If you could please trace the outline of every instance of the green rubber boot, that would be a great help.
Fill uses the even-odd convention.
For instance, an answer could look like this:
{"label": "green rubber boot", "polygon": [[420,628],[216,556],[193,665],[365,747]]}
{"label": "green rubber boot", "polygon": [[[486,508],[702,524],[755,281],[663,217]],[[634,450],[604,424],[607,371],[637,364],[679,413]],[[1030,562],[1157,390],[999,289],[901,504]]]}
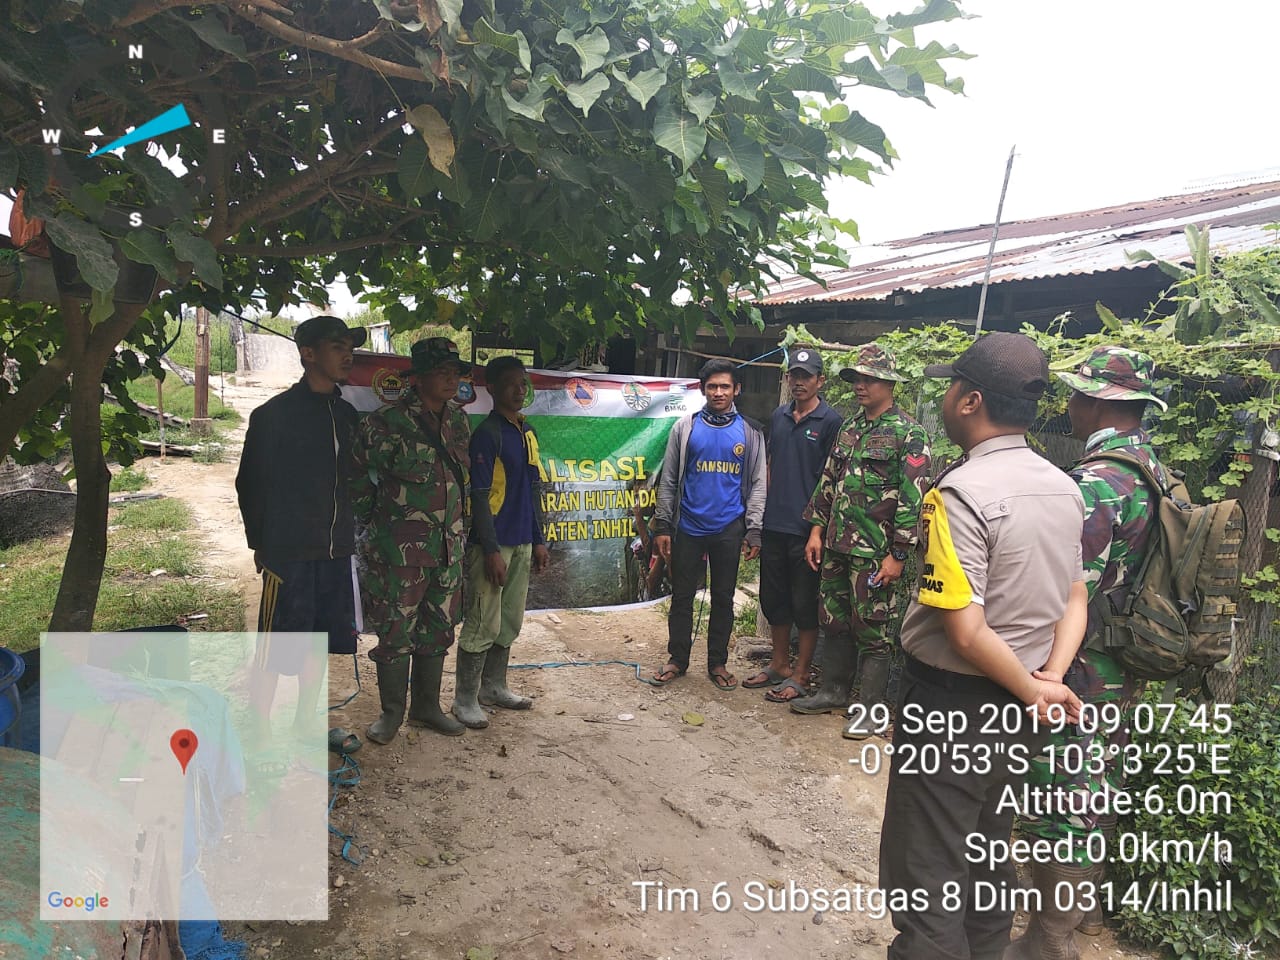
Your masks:
{"label": "green rubber boot", "polygon": [[891,658],[888,652],[873,654],[864,654],[861,662],[858,703],[867,708],[866,711],[856,711],[861,715],[852,718],[842,733],[843,738],[860,741],[867,739],[882,731],[872,719],[870,708],[883,702],[888,680],[891,663]]}
{"label": "green rubber boot", "polygon": [[515,694],[507,685],[507,675],[511,649],[495,644],[488,650],[482,673],[482,681],[478,698],[480,703],[510,710],[526,710],[532,708],[532,699]]}
{"label": "green rubber boot", "polygon": [[847,633],[828,637],[824,649],[822,664],[822,685],[814,694],[790,700],[790,711],[801,714],[820,714],[834,712],[844,713],[849,706],[855,655],[856,651],[851,637]]}
{"label": "green rubber boot", "polygon": [[440,709],[439,698],[445,655],[431,657],[413,655],[411,682],[411,700],[408,715],[410,724],[416,727],[428,728],[449,736],[459,736],[465,732],[464,727]]}
{"label": "green rubber boot", "polygon": [[381,716],[367,728],[366,737],[377,744],[386,744],[394,739],[404,718],[410,670],[410,658],[406,656],[391,663],[376,662],[377,682],[381,704]]}
{"label": "green rubber boot", "polygon": [[1092,867],[1069,863],[1035,863],[1033,870],[1033,885],[1040,893],[1040,909],[1033,912],[1025,934],[1012,942],[1005,952],[1002,960],[1081,960],[1074,939],[1074,931],[1085,911],[1074,906],[1080,897],[1070,897],[1073,909],[1061,911],[1056,905],[1058,884],[1063,883],[1076,884],[1078,894],[1080,882],[1091,879]]}
{"label": "green rubber boot", "polygon": [[478,653],[469,653],[460,649],[457,652],[455,691],[452,714],[468,728],[475,729],[483,729],[489,725],[489,719],[477,700],[481,682],[481,677],[489,651]]}

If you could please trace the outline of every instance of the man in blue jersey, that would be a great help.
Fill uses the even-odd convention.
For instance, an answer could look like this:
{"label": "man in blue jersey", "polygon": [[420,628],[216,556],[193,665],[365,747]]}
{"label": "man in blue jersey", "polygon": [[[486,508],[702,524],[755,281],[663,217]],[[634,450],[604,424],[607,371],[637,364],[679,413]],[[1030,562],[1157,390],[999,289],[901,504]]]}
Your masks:
{"label": "man in blue jersey", "polygon": [[740,558],[754,559],[759,553],[767,482],[765,443],[761,429],[736,411],[735,400],[741,389],[737,367],[728,360],[712,359],[698,373],[706,403],[702,410],[678,422],[670,433],[663,462],[653,525],[656,549],[671,571],[672,594],[668,625],[668,662],[652,678],[656,685],[666,684],[687,672],[692,644],[693,602],[705,556],[710,566],[711,609],[708,628],[708,675],[719,690],[736,689],[737,681],[727,668],[728,641],[733,622],[733,600]]}
{"label": "man in blue jersey", "polygon": [[493,402],[493,411],[473,432],[470,443],[472,520],[465,562],[467,607],[459,641],[453,714],[469,728],[487,728],[489,720],[481,704],[516,710],[530,709],[532,701],[509,690],[506,679],[512,643],[522,629],[530,572],[541,572],[550,561],[542,527],[540,470],[536,432],[520,413],[525,401],[529,381],[522,362],[516,356],[499,356],[485,367],[485,382]]}

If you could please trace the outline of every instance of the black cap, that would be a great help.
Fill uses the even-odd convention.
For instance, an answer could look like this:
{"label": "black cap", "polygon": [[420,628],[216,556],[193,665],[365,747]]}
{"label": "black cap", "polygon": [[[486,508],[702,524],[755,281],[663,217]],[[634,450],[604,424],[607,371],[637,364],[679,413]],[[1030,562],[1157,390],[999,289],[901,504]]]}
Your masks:
{"label": "black cap", "polygon": [[320,315],[310,318],[297,326],[294,336],[295,344],[300,347],[311,347],[325,340],[333,340],[350,339],[354,348],[364,344],[367,338],[367,330],[362,327],[348,328],[340,318],[327,315]]}
{"label": "black cap", "polygon": [[1045,355],[1030,338],[1022,334],[1003,332],[993,332],[980,337],[958,358],[950,364],[930,365],[924,369],[925,377],[962,378],[989,390],[1013,398],[1038,400],[1049,386],[1049,370]]}
{"label": "black cap", "polygon": [[823,359],[817,347],[807,344],[794,344],[789,359],[788,371],[799,368],[814,376],[820,376],[824,374],[824,368]]}

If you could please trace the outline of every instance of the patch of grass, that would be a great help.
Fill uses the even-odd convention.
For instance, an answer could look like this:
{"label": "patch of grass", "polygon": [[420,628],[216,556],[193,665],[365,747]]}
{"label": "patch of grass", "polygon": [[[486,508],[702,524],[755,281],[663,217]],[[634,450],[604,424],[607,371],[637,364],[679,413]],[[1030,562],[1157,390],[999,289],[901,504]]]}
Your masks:
{"label": "patch of grass", "polygon": [[[186,384],[171,374],[165,378],[163,386],[164,412],[187,419],[194,417],[195,388]],[[211,386],[208,399],[208,411],[211,419],[227,425],[239,423],[242,418],[238,412],[222,403],[215,389]],[[155,380],[148,376],[129,382],[129,394],[136,401],[154,406],[158,405]]]}
{"label": "patch of grass", "polygon": [[[189,579],[203,574],[197,543],[182,536],[191,526],[191,514],[185,504],[171,498],[114,507],[109,517],[108,552],[94,624],[94,630],[117,630],[146,625],[168,624],[193,613],[206,613],[208,617],[191,623],[191,629],[210,631],[238,631],[244,629],[243,599],[237,590],[203,579]],[[57,537],[0,550],[0,636],[6,646],[21,652],[39,645],[39,633],[47,628],[57,596],[68,540]],[[165,576],[150,577],[153,569],[165,569]]]}
{"label": "patch of grass", "polygon": [[110,484],[111,493],[134,492],[141,490],[148,485],[149,479],[143,474],[130,468],[125,468],[113,474]]}
{"label": "patch of grass", "polygon": [[758,582],[760,574],[760,562],[758,556],[756,559],[740,561],[736,583],[740,587],[747,584]]}

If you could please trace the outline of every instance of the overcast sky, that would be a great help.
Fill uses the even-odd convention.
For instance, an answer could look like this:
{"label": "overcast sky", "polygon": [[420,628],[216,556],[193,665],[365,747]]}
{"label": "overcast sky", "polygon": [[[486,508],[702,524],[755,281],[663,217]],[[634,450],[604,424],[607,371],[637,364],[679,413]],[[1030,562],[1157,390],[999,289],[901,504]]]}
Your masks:
{"label": "overcast sky", "polygon": [[[1004,211],[1006,221],[1178,193],[1200,181],[1267,170],[1280,180],[1280,126],[1276,121],[1280,79],[1275,50],[1280,34],[1280,4],[1273,0],[964,0],[962,7],[976,17],[918,31],[917,42],[935,39],[976,55],[974,59],[953,61],[947,72],[965,79],[965,95],[933,94],[933,108],[877,90],[856,91],[849,104],[883,127],[901,158],[872,188],[856,181],[828,191],[833,214],[858,220],[864,244],[993,221],[1010,146],[1018,145]],[[877,15],[910,9],[918,0],[867,0]]]}

